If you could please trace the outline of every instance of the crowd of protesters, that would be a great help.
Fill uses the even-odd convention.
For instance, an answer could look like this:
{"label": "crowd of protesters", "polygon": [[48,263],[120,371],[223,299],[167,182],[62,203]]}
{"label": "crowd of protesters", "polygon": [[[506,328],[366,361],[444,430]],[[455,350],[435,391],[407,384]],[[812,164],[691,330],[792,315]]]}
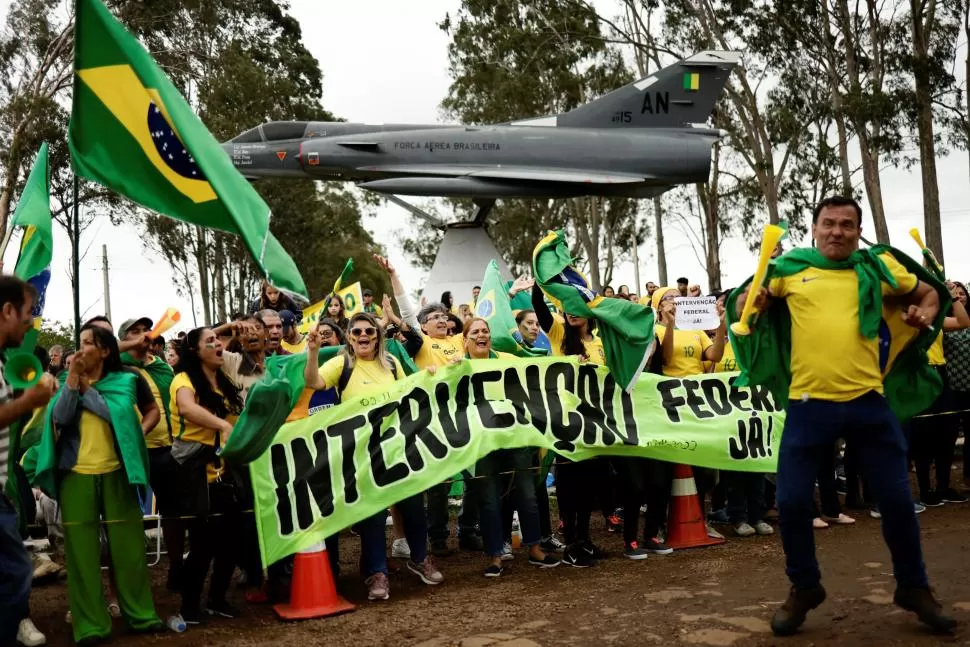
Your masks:
{"label": "crowd of protesters", "polygon": [[[0,378],[0,484],[14,468],[25,472],[38,495],[57,500],[56,522],[62,525],[68,576],[68,615],[77,644],[99,644],[111,635],[111,614],[121,614],[134,632],[155,632],[166,627],[153,605],[144,545],[140,492],[149,485],[155,498],[168,558],[167,588],[181,596],[179,615],[167,623],[171,628],[197,625],[215,616],[231,619],[240,613],[226,596],[236,569],[247,586],[246,603],[256,604],[286,597],[289,559],[262,570],[253,516],[243,514],[253,499],[247,472],[226,464],[216,453],[230,435],[252,385],[261,379],[268,356],[307,353],[314,359],[322,346],[343,346],[343,353],[321,365],[307,362],[306,389],[290,420],[404,377],[399,361],[385,350],[385,339],[398,339],[419,369],[430,372],[458,361],[486,362],[503,356],[492,349],[489,323],[473,315],[478,287],[466,304],[456,304],[449,292],[438,302],[413,306],[393,266],[386,258],[374,257],[389,277],[398,309],[386,294],[378,306],[366,289],[363,310],[349,316],[339,296],[328,299],[325,316],[305,335],[298,331],[303,312],[295,301],[266,283],[249,311],[212,327],[197,328],[166,340],[149,335],[153,322],[145,316],[123,322],[114,336],[112,322],[98,316],[81,326],[79,349],[49,348],[48,372],[36,385],[17,393]],[[466,485],[452,543],[448,509],[450,482],[411,497],[352,527],[361,544],[360,570],[370,601],[390,598],[387,525],[393,525],[390,556],[430,587],[446,580],[438,561],[455,549],[484,553],[484,577],[506,576],[504,563],[515,558],[512,537],[516,523],[527,562],[540,570],[560,566],[590,568],[606,556],[591,534],[591,516],[602,512],[608,532],[623,533],[625,559],[639,560],[672,552],[663,541],[673,466],[646,458],[606,457],[574,462],[558,457],[552,468],[553,490],[542,477],[536,449],[501,449],[481,458]],[[737,370],[723,316],[728,290],[715,292],[721,325],[709,331],[677,329],[675,297],[701,296],[701,288],[682,277],[674,288],[647,282],[642,298],[624,286],[603,288],[604,296],[648,303],[656,313],[658,349],[646,370],[673,377]],[[711,524],[724,523],[738,538],[774,533],[765,516],[773,506],[773,475],[694,470],[701,502],[709,502],[707,534],[724,538]],[[28,602],[32,569],[13,506],[0,498],[0,597],[9,601],[0,608],[1,643],[43,644],[44,636],[31,622]],[[508,296],[531,292],[532,306],[515,312],[521,340],[532,346],[544,332],[553,354],[605,366],[595,320],[552,311],[539,287],[523,276],[511,285]],[[916,510],[968,501],[951,483],[951,468],[964,415],[914,418],[911,449],[919,487]],[[948,386],[927,414],[970,410],[970,327],[965,286],[952,283],[953,310],[929,359]],[[856,449],[834,444],[818,475],[819,502],[814,527],[855,522],[841,510],[840,490],[848,507],[880,514],[860,475]],[[31,323],[32,287],[11,276],[0,277],[0,346],[17,347]],[[18,455],[11,455],[10,429],[46,410],[40,442]],[[338,570],[338,543],[326,542],[332,566]],[[102,583],[102,562],[112,575],[107,598]],[[555,492],[558,516],[550,508],[550,491]]]}

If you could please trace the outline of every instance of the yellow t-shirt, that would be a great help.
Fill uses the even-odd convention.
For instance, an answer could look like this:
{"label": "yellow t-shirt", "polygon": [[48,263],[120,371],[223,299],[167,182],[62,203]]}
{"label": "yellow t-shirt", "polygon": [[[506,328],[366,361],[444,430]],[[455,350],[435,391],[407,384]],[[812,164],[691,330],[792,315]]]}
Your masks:
{"label": "yellow t-shirt", "polygon": [[80,441],[77,464],[71,470],[79,474],[96,475],[109,473],[121,469],[121,463],[116,452],[113,434],[109,423],[90,411],[82,410],[80,421]]}
{"label": "yellow t-shirt", "polygon": [[[391,384],[404,376],[397,361],[393,356],[388,356],[395,366],[393,371],[376,360],[364,360],[357,358],[349,378],[340,396],[343,401],[350,397],[355,397]],[[337,387],[344,368],[345,359],[342,354],[325,362],[319,369],[319,373],[328,388]]]}
{"label": "yellow t-shirt", "polygon": [[927,356],[929,365],[934,366],[938,366],[946,364],[943,348],[943,332],[941,331],[937,336],[927,351]]}
{"label": "yellow t-shirt", "polygon": [[[565,334],[565,321],[561,315],[553,314],[553,322],[547,334],[549,338],[553,355],[558,356],[563,356],[562,348],[562,344]],[[584,340],[585,353],[587,360],[591,363],[599,365],[606,365],[605,354],[603,347],[602,341],[597,335],[592,335],[591,340]]]}
{"label": "yellow t-shirt", "polygon": [[434,338],[422,333],[423,344],[414,359],[416,366],[420,369],[424,369],[430,366],[442,367],[450,363],[455,356],[464,356],[464,338],[462,334],[458,334],[443,338]]}
{"label": "yellow t-shirt", "polygon": [[[171,446],[172,442],[169,431],[168,420],[166,420],[164,415],[165,409],[158,387],[147,371],[139,367],[135,367],[138,372],[146,381],[149,386],[157,407],[161,415],[158,424],[149,432],[145,436],[145,440],[147,448],[155,448]],[[136,405],[135,409],[138,415],[139,421],[143,418]]]}
{"label": "yellow t-shirt", "polygon": [[718,362],[712,364],[708,361],[707,365],[712,366],[711,373],[730,372],[734,372],[740,370],[731,344],[730,339],[726,339],[722,359]]}
{"label": "yellow t-shirt", "polygon": [[291,344],[285,340],[280,340],[281,347],[286,351],[292,354],[301,354],[305,353],[307,342],[306,336],[303,336],[297,344]]}
{"label": "yellow t-shirt", "polygon": [[[180,412],[177,401],[177,394],[180,389],[187,388],[196,393],[187,373],[182,372],[175,375],[170,388],[170,407],[172,430],[174,436],[185,441],[192,441],[215,447],[220,435],[219,430],[200,426],[183,417]],[[207,465],[208,482],[214,482],[225,470],[220,458],[217,465],[211,463]],[[237,416],[228,416],[227,421],[231,423],[235,422]],[[220,391],[216,390],[217,394],[222,395]]]}
{"label": "yellow t-shirt", "polygon": [[[683,330],[674,328],[674,346],[671,361],[663,365],[663,374],[670,377],[685,377],[705,373],[704,353],[713,343],[704,331],[696,330]],[[666,334],[666,328],[661,325],[655,325],[655,333],[662,344]]]}
{"label": "yellow t-shirt", "polygon": [[[809,398],[840,402],[850,401],[870,391],[884,392],[879,359],[879,338],[866,339],[859,332],[858,280],[854,269],[832,270],[809,268],[790,276],[771,280],[769,290],[773,297],[786,299],[792,321],[791,380],[790,399]],[[895,290],[883,282],[882,295],[904,296],[916,290],[918,278],[908,271],[888,252],[879,255],[898,284]]]}

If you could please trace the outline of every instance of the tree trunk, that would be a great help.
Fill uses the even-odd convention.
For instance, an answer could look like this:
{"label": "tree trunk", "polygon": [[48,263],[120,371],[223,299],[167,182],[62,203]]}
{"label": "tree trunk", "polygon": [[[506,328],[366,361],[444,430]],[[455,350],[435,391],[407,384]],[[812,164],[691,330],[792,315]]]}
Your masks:
{"label": "tree trunk", "polygon": [[657,196],[653,198],[657,251],[658,273],[658,285],[663,286],[668,286],[667,265],[664,241],[664,234],[662,218],[663,213],[661,197]]}
{"label": "tree trunk", "polygon": [[713,147],[712,171],[710,180],[706,187],[700,184],[698,194],[704,198],[703,211],[704,223],[706,266],[710,291],[719,291],[721,287],[721,272],[719,254],[719,166],[721,144],[717,142]]}
{"label": "tree trunk", "polygon": [[859,141],[864,183],[876,231],[877,242],[881,244],[889,244],[890,240],[885,214],[884,205],[881,189],[881,178],[879,168],[879,153],[868,144],[868,137],[861,135],[857,135]]}
{"label": "tree trunk", "polygon": [[932,34],[928,32],[927,24],[931,23],[935,5],[935,0],[926,3],[927,23],[923,22],[924,18],[920,9],[924,3],[919,0],[911,0],[912,37],[913,41],[915,96],[922,180],[925,238],[926,245],[936,256],[941,265],[944,264],[940,215],[940,204],[936,165],[933,120],[932,91],[928,57],[929,42]]}
{"label": "tree trunk", "polygon": [[214,299],[216,305],[215,310],[218,314],[218,320],[223,322],[228,321],[226,300],[227,294],[225,277],[226,271],[225,246],[221,235],[216,235],[217,243],[215,246],[216,253],[215,258],[214,281],[215,279]]}
{"label": "tree trunk", "polygon": [[197,225],[195,228],[195,254],[197,266],[199,274],[199,284],[200,299],[203,305],[203,317],[205,326],[211,326],[213,322],[210,298],[208,260],[207,256],[208,252],[206,236],[206,233],[203,227]]}

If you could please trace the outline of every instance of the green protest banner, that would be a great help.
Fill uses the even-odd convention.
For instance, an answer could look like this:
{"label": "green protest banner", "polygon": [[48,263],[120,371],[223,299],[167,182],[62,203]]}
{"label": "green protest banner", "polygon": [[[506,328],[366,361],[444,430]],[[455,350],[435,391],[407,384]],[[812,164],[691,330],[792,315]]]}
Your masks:
{"label": "green protest banner", "polygon": [[643,373],[630,393],[623,390],[604,367],[578,363],[574,357],[464,361],[439,370],[434,376],[422,371],[390,386],[282,426],[267,450],[250,464],[263,561],[266,565],[308,547],[349,526],[473,466],[482,457],[499,448],[543,447],[575,461],[601,455],[642,456],[671,462],[735,471],[774,472],[785,414],[765,387],[735,387],[736,373],[699,375],[681,379]]}

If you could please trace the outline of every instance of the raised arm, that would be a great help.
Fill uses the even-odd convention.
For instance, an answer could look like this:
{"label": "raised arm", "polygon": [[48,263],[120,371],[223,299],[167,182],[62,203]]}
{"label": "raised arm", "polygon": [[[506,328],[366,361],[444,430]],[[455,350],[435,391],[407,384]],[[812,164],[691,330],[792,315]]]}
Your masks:
{"label": "raised arm", "polygon": [[551,330],[554,320],[553,316],[545,302],[543,293],[540,287],[534,284],[532,287],[532,305],[537,317],[540,327],[547,333]]}
{"label": "raised arm", "polygon": [[400,308],[400,318],[409,326],[416,329],[420,328],[417,318],[417,312],[413,307],[399,278],[394,267],[387,258],[374,254],[374,258],[378,265],[384,269],[390,280],[395,299],[396,299]]}
{"label": "raised arm", "polygon": [[321,342],[318,326],[316,326],[310,330],[307,339],[307,359],[304,373],[305,387],[316,391],[325,390],[327,387],[319,372],[319,366],[318,361]]}

